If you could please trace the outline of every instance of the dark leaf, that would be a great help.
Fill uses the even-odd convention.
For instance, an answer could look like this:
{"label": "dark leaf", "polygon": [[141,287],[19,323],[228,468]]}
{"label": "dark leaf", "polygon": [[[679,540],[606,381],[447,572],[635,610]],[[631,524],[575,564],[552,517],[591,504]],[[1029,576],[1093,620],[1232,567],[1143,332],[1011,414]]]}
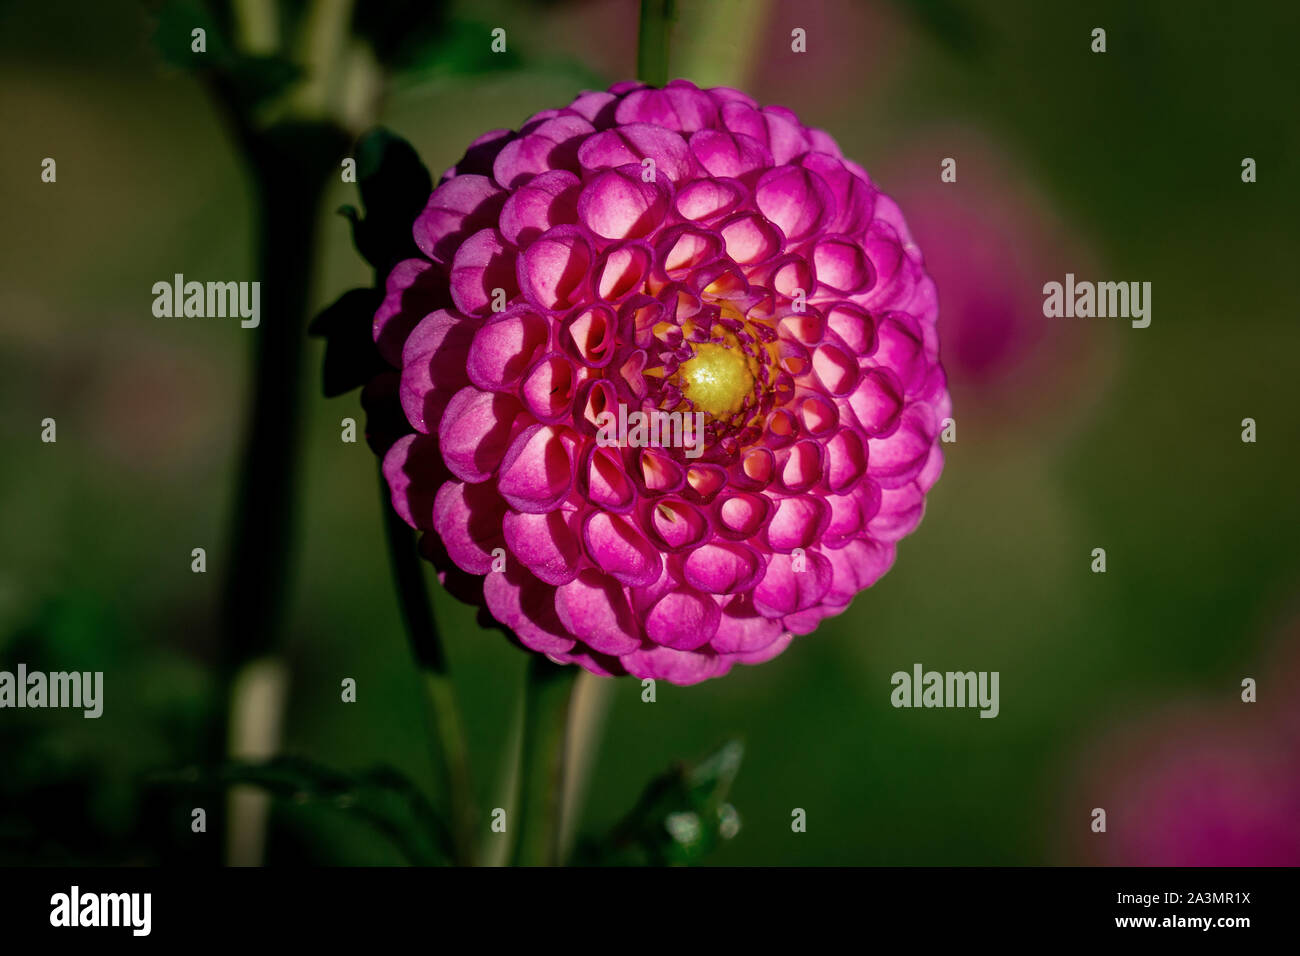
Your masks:
{"label": "dark leaf", "polygon": [[357,142],[356,153],[358,182],[366,217],[354,226],[354,239],[361,253],[380,275],[386,275],[398,261],[419,255],[412,234],[412,225],[425,207],[433,188],[432,178],[413,147],[407,141],[383,128],[378,128],[366,134]]}
{"label": "dark leaf", "polygon": [[218,63],[219,68],[229,77],[230,87],[245,106],[250,108],[279,94],[302,75],[301,67],[279,56],[258,56],[235,54]]}
{"label": "dark leaf", "polygon": [[376,375],[388,368],[375,346],[372,335],[373,316],[383,298],[379,289],[351,289],[323,311],[310,325],[309,334],[327,339],[323,373],[323,384],[325,397],[335,397],[367,383]]}
{"label": "dark leaf", "polygon": [[402,69],[421,65],[432,49],[436,49],[446,29],[446,12],[449,4],[444,0],[390,0],[384,3],[357,3],[353,17],[353,32],[369,42],[379,62],[390,69]]}
{"label": "dark leaf", "polygon": [[351,290],[323,312],[310,324],[309,333],[327,338],[323,378],[325,395],[332,398],[364,384],[388,368],[372,341],[372,317],[382,301],[385,278],[397,262],[420,255],[411,231],[415,220],[424,209],[432,191],[432,178],[409,142],[381,127],[362,136],[355,148],[358,183],[365,210],[363,219],[354,206],[344,205],[339,211],[351,223],[354,245],[375,270],[375,288]]}
{"label": "dark leaf", "polygon": [[232,762],[208,773],[176,773],[163,776],[159,781],[176,785],[192,785],[221,787],[244,784],[260,787],[276,798],[298,804],[315,804],[353,815],[368,823],[381,833],[415,865],[430,865],[446,862],[451,857],[451,839],[444,823],[421,791],[403,775],[388,767],[353,774],[341,772],[302,758],[283,756],[258,764]]}
{"label": "dark leaf", "polygon": [[632,812],[602,841],[583,841],[575,857],[578,864],[643,866],[686,865],[698,862],[720,842],[734,837],[740,826],[739,815],[725,799],[741,763],[744,746],[738,741],[731,741],[695,765],[680,765],[650,782]]}

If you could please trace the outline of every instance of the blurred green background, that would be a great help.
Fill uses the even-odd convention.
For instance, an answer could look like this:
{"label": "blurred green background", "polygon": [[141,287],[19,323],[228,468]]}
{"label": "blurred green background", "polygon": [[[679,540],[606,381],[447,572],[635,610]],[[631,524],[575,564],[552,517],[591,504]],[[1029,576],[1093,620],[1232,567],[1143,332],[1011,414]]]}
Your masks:
{"label": "blurred green background", "polygon": [[[1259,679],[1262,706],[1243,732],[1242,747],[1272,732],[1279,660],[1299,637],[1300,530],[1296,200],[1299,7],[1293,4],[917,2],[727,3],[674,46],[674,71],[705,84],[724,79],[825,129],[901,204],[935,273],[958,432],[923,522],[882,582],[773,662],[687,689],[660,683],[655,704],[642,703],[639,681],[614,682],[580,831],[595,837],[622,817],[652,775],[739,736],[747,749],[730,797],[744,825],[707,860],[721,864],[1032,864],[1088,861],[1079,845],[1107,769],[1093,744],[1177,705],[1238,709],[1241,678]],[[105,671],[105,717],[85,721],[77,711],[0,711],[0,862],[183,862],[207,859],[183,805],[147,784],[149,772],[194,765],[215,700],[216,620],[248,388],[251,335],[229,320],[154,318],[151,285],[178,272],[199,280],[253,278],[250,179],[198,79],[157,54],[154,9],[140,4],[0,2],[3,230],[0,234],[0,666]],[[388,763],[433,793],[419,685],[394,600],[370,449],[339,441],[341,417],[362,419],[356,396],[319,397],[320,341],[308,344],[294,566],[284,639],[291,679],[282,750],[349,771]],[[437,177],[477,135],[635,74],[636,4],[627,0],[521,3],[475,1],[445,6],[432,54],[389,80],[376,119],[410,140]],[[499,807],[525,656],[441,592],[436,600],[466,721],[479,806]],[[273,812],[267,862],[390,863],[403,859],[393,844],[344,811],[285,804]],[[1153,283],[1152,326],[1139,330],[1113,319],[1043,319],[1040,286],[1065,275]],[[1000,671],[1001,714],[891,708],[889,675],[918,661],[928,669]],[[335,209],[357,195],[336,177],[327,194],[312,299],[317,310],[371,277]],[[506,28],[510,54],[493,59],[488,31]],[[958,183],[939,183],[940,159],[957,158]],[[791,28],[807,29],[808,54],[790,53]],[[192,548],[207,548],[207,574],[190,573]],[[1258,183],[1241,182],[1242,157],[1257,159]],[[357,679],[357,703],[339,701],[342,678]],[[43,418],[57,419],[57,444],[39,441]],[[1107,574],[1089,571],[1094,547],[1107,549]],[[45,156],[57,159],[57,184],[39,180]],[[1107,29],[1107,53],[1088,49],[1095,26]],[[1240,441],[1244,417],[1258,421],[1258,442]],[[792,809],[807,810],[807,833],[791,832]]]}

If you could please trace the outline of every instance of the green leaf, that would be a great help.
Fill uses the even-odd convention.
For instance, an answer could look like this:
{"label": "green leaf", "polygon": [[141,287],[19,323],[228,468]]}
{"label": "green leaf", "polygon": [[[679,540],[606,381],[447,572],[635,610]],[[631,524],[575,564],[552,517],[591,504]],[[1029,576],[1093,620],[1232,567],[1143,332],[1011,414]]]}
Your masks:
{"label": "green leaf", "polygon": [[216,65],[229,77],[230,87],[238,98],[250,109],[280,94],[303,75],[302,68],[281,56],[236,54],[225,58]]}
{"label": "green leaf", "polygon": [[603,840],[584,840],[574,857],[579,865],[619,865],[642,866],[686,865],[697,863],[721,842],[735,836],[740,827],[740,817],[726,798],[740,766],[744,745],[734,739],[695,765],[679,765],[651,781],[629,815]]}
{"label": "green leaf", "polygon": [[368,40],[380,64],[393,69],[402,69],[425,64],[432,50],[436,50],[446,29],[448,2],[444,0],[390,0],[384,3],[357,3],[353,17],[353,33]]}
{"label": "green leaf", "polygon": [[[228,41],[224,27],[217,20],[207,5],[197,0],[167,0],[159,10],[154,43],[164,61],[181,69],[216,73],[223,79],[224,85],[245,109],[251,109],[281,93],[302,76],[302,69],[289,59],[278,55],[251,55],[237,51]],[[205,34],[205,52],[194,52],[192,30],[202,28]]]}
{"label": "green leaf", "polygon": [[[158,10],[154,44],[162,58],[170,65],[184,69],[202,69],[212,67],[226,58],[230,54],[224,34],[206,3],[196,0],[166,0]],[[192,31],[196,28],[204,29],[205,36],[205,53],[195,53],[192,48],[193,38]]]}
{"label": "green leaf", "polygon": [[160,775],[157,781],[175,786],[188,785],[222,788],[242,784],[260,787],[276,798],[297,805],[316,804],[358,817],[380,832],[415,865],[433,865],[447,862],[451,857],[451,837],[443,821],[421,791],[406,776],[386,766],[359,773],[344,773],[303,758],[281,756],[262,763],[230,762],[206,773],[193,770]]}

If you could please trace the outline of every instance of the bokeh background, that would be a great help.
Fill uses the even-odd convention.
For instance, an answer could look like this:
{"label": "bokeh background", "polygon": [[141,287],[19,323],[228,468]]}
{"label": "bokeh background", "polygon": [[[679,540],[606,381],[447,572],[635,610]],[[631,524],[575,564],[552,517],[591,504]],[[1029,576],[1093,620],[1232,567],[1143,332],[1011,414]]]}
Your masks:
{"label": "bokeh background", "polygon": [[[1300,548],[1296,187],[1299,6],[1281,3],[797,2],[719,2],[707,16],[685,1],[672,70],[704,85],[725,80],[826,130],[901,204],[940,288],[940,329],[959,430],[923,521],[884,580],[775,661],[688,689],[661,684],[651,705],[633,679],[610,687],[579,832],[594,839],[624,815],[652,775],[739,736],[746,753],[729,797],[743,826],[706,860],[720,864],[1300,863]],[[196,279],[253,279],[253,199],[246,167],[198,78],[159,55],[157,4],[0,2],[0,207],[0,668],[104,670],[105,716],[86,721],[78,711],[0,711],[0,863],[212,861],[181,800],[156,775],[198,766],[222,706],[213,670],[253,337],[231,320],[155,319],[151,286],[179,272]],[[320,341],[307,347],[291,585],[282,638],[291,677],[281,750],[346,772],[389,764],[435,798],[419,685],[394,598],[370,450],[339,441],[341,417],[361,418],[356,393],[328,400],[319,394]],[[632,0],[476,1],[434,5],[436,42],[386,82],[375,119],[409,139],[436,177],[472,138],[635,73],[637,6]],[[466,722],[477,798],[485,810],[502,804],[525,656],[440,591],[436,601]],[[273,806],[266,862],[386,864],[405,859],[394,843],[346,808],[285,800]],[[1002,712],[892,709],[889,676],[918,662],[930,669],[1000,671]],[[1043,318],[1041,285],[1065,276],[1153,283],[1152,322]],[[311,298],[315,310],[371,278],[335,208],[357,198],[336,176],[326,195]],[[489,53],[492,28],[507,29],[508,54]],[[1092,807],[1108,808],[1108,833],[1090,832]],[[40,182],[40,159],[57,158],[58,183]],[[1259,703],[1240,701],[1242,678],[1258,680]],[[191,573],[192,548],[207,548],[208,573]],[[957,159],[957,183],[940,183],[942,158]],[[792,28],[807,30],[807,54],[790,52]],[[40,442],[43,418],[57,419],[58,443]],[[340,702],[342,678],[358,681],[357,703]],[[1258,161],[1258,182],[1242,183],[1242,158]],[[1107,29],[1107,53],[1089,51],[1096,26]],[[1089,570],[1095,547],[1107,549],[1106,574]],[[1245,417],[1257,420],[1258,442],[1240,440]],[[791,832],[792,809],[806,810],[807,832]]]}

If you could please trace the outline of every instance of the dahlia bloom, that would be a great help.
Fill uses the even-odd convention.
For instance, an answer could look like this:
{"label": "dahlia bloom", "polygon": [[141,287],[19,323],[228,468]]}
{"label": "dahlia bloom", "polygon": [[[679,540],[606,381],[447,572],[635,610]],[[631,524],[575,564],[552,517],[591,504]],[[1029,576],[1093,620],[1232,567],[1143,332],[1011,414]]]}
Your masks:
{"label": "dahlia bloom", "polygon": [[[421,546],[456,594],[474,600],[530,650],[595,671],[692,684],[774,656],[877,580],[894,561],[896,542],[915,528],[943,464],[937,437],[950,403],[938,357],[936,293],[898,209],[823,131],[805,128],[788,109],[759,106],[739,91],[674,81],[661,90],[626,82],[531,117],[519,132],[493,131],[479,138],[443,177],[413,227],[421,258],[402,261],[391,271],[373,329],[378,351],[401,375],[397,388],[407,432],[378,438],[394,508],[423,535]],[[671,413],[703,423],[703,435],[684,442],[602,427],[635,414]]]}

